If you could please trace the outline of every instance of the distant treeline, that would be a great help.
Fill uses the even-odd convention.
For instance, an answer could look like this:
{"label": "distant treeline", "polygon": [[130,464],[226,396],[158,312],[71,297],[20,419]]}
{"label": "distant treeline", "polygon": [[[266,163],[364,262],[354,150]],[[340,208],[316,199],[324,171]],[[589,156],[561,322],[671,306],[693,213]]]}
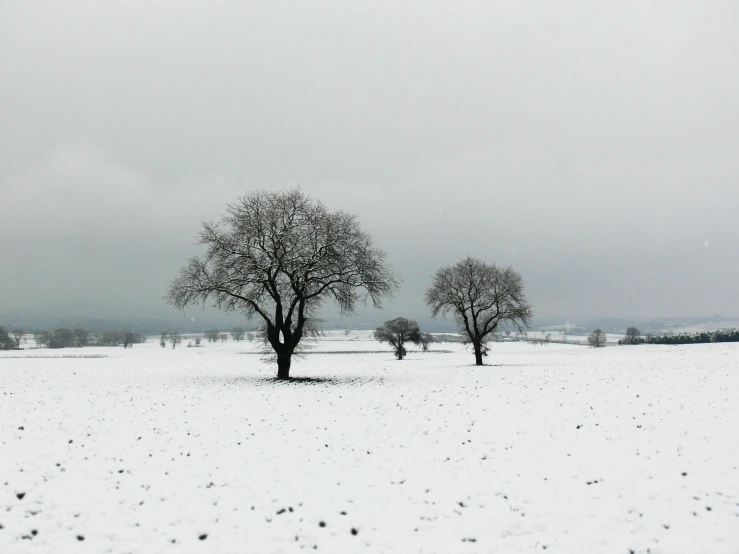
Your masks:
{"label": "distant treeline", "polygon": [[101,334],[91,333],[83,329],[71,329],[62,328],[51,331],[39,331],[34,333],[34,337],[37,345],[54,349],[63,348],[93,346],[119,346],[130,347],[134,344],[144,342],[144,337],[135,332],[123,330],[106,332]]}
{"label": "distant treeline", "polygon": [[669,334],[658,336],[649,336],[632,338],[631,342],[619,341],[619,344],[666,344],[670,345],[687,344],[696,344],[718,342],[739,342],[739,329],[732,328],[713,331],[701,331],[690,333]]}

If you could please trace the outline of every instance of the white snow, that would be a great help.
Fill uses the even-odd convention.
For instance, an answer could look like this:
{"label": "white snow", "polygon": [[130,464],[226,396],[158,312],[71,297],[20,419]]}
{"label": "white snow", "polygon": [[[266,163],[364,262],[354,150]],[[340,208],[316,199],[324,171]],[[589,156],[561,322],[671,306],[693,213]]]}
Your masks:
{"label": "white snow", "polygon": [[[559,344],[493,343],[485,368],[474,367],[472,354],[457,344],[433,345],[454,353],[410,353],[406,361],[395,361],[388,349],[363,335],[336,333],[321,340],[312,353],[293,364],[293,376],[312,379],[287,383],[272,381],[275,368],[262,362],[253,342],[206,344],[201,348],[161,349],[155,341],[128,350],[104,348],[2,352],[0,360],[0,552],[260,552],[318,552],[476,553],[480,552],[739,553],[739,344],[591,348]],[[106,358],[27,358],[95,354]],[[320,353],[353,350],[356,354]]]}

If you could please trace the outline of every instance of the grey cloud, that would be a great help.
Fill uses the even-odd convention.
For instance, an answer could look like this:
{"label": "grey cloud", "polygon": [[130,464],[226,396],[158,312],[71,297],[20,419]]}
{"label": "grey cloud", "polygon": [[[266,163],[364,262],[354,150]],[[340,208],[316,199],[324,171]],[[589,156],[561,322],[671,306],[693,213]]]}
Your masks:
{"label": "grey cloud", "polygon": [[422,294],[434,269],[469,254],[522,270],[537,315],[568,317],[739,314],[739,266],[736,187],[739,176],[739,74],[734,69],[739,43],[733,24],[739,16],[735,2],[377,2],[77,2],[0,3],[0,231],[5,240],[0,307],[60,311],[84,304],[87,310],[169,313],[160,300],[168,280],[191,252],[200,221],[218,219],[226,203],[248,189],[300,186],[332,207],[357,213],[406,280],[391,309],[415,316],[425,313]]}

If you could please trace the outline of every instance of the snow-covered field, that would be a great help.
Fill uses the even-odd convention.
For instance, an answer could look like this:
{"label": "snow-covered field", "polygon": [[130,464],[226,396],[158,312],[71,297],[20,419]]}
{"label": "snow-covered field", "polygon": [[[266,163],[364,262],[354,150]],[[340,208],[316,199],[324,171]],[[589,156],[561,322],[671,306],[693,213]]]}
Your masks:
{"label": "snow-covered field", "polygon": [[[471,553],[506,552],[604,553],[739,553],[739,344],[594,348],[567,345],[493,344],[487,367],[473,367],[473,356],[458,344],[433,345],[453,353],[411,353],[406,361],[396,362],[386,348],[359,335],[333,334],[292,367],[296,382],[274,382],[275,368],[260,361],[253,343],[227,343],[194,348],[161,349],[154,341],[129,350],[104,348],[0,352],[0,553],[287,552],[316,549],[325,552]],[[50,357],[99,354],[107,358]]]}

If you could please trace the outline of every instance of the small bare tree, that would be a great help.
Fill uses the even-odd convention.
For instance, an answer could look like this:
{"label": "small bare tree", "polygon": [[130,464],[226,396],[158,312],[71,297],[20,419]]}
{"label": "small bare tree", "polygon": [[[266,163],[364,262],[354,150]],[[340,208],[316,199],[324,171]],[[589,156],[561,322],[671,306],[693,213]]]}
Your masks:
{"label": "small bare tree", "polygon": [[604,347],[606,344],[606,333],[599,328],[592,331],[588,337],[588,344],[594,347]]}
{"label": "small bare tree", "polygon": [[81,328],[73,329],[73,335],[74,345],[77,347],[86,347],[89,343],[89,334],[86,330]]}
{"label": "small bare tree", "polygon": [[162,348],[165,348],[168,341],[168,337],[169,333],[165,331],[162,331],[160,337],[160,343],[159,343]]}
{"label": "small bare tree", "polygon": [[124,349],[130,347],[132,348],[135,343],[139,342],[140,338],[138,334],[134,332],[130,331],[125,331],[125,329],[122,333],[122,340],[124,347]]}
{"label": "small bare tree", "polygon": [[624,337],[621,342],[621,344],[630,345],[637,344],[639,341],[641,335],[639,329],[633,326],[626,329],[626,333]]}
{"label": "small bare tree", "polygon": [[420,343],[423,352],[427,352],[429,349],[431,344],[435,341],[433,336],[429,333],[421,333]]}
{"label": "small bare tree", "polygon": [[34,335],[35,342],[37,347],[49,347],[51,341],[52,333],[48,331],[37,331]]}
{"label": "small bare tree", "polygon": [[[10,335],[5,327],[0,326],[0,350],[10,350],[13,346],[14,342]],[[38,337],[38,333],[36,336]]]}
{"label": "small bare tree", "polygon": [[227,208],[227,213],[218,224],[204,223],[199,243],[207,247],[206,256],[192,258],[172,283],[166,299],[180,310],[189,304],[211,301],[214,306],[229,311],[241,311],[249,318],[257,316],[264,321],[266,339],[276,355],[279,379],[288,379],[293,352],[303,337],[307,323],[324,300],[333,300],[343,314],[352,312],[357,301],[370,299],[376,307],[381,307],[381,299],[397,288],[397,279],[385,261],[385,254],[374,246],[372,238],[362,230],[354,216],[341,212],[331,212],[321,203],[311,199],[298,189],[278,192],[259,191],[248,194]]}
{"label": "small bare tree", "polygon": [[219,336],[220,342],[226,342],[228,339],[228,334],[224,333],[219,334]]}
{"label": "small bare tree", "polygon": [[245,331],[242,327],[235,327],[231,332],[232,337],[234,341],[239,342],[243,340],[244,339]]}
{"label": "small bare tree", "polygon": [[171,344],[173,349],[175,349],[177,345],[181,343],[182,341],[182,336],[180,332],[172,332],[168,334],[167,339],[170,344]]}
{"label": "small bare tree", "polygon": [[528,326],[532,315],[532,311],[523,293],[523,282],[521,276],[511,268],[502,269],[493,264],[487,264],[470,256],[452,266],[443,267],[436,272],[431,286],[426,293],[426,303],[430,307],[432,316],[452,314],[474,350],[476,365],[483,365],[483,357],[487,351],[486,342],[491,334],[504,322],[514,325],[519,331]]}
{"label": "small bare tree", "polygon": [[407,353],[404,344],[408,342],[412,342],[416,344],[420,344],[422,340],[422,335],[418,324],[415,320],[410,320],[404,317],[400,317],[386,321],[382,327],[378,327],[374,332],[374,337],[376,341],[388,343],[393,347],[394,353],[398,360],[402,360]]}
{"label": "small bare tree", "polygon": [[208,340],[208,342],[217,342],[219,338],[220,332],[219,330],[215,329],[205,330],[205,336]]}
{"label": "small bare tree", "polygon": [[25,330],[18,328],[11,330],[9,334],[10,338],[12,342],[12,348],[16,350],[21,350],[21,344],[22,338],[25,333]]}

